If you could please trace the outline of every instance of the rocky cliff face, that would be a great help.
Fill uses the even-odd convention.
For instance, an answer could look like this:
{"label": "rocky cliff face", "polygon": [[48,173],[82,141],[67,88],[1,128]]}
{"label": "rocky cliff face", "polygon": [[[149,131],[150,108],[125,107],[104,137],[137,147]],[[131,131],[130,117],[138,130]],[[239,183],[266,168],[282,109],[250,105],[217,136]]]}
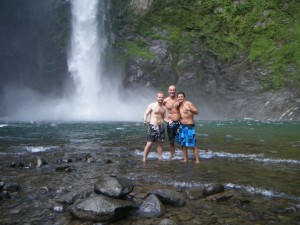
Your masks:
{"label": "rocky cliff face", "polygon": [[67,77],[67,47],[69,40],[69,35],[71,27],[70,22],[70,5],[69,1],[63,0],[40,1],[30,0],[25,1],[11,0],[4,0],[0,2],[0,74],[1,78],[0,85],[0,103],[1,101],[1,93],[3,86],[11,86],[17,88],[21,86],[26,86],[44,93],[53,90],[60,91]]}
{"label": "rocky cliff face", "polygon": [[[167,29],[162,29],[164,21],[159,21],[162,23],[147,28],[151,31],[147,33],[141,33],[137,24],[128,18],[130,16],[147,20],[147,10],[151,9],[152,0],[133,0],[127,2],[127,9],[122,11],[116,1],[112,1],[112,19],[116,29],[115,31],[116,37],[115,46],[122,55],[126,58],[124,66],[125,79],[124,83],[128,88],[145,87],[151,87],[155,89],[161,89],[166,92],[169,84],[175,84],[178,90],[182,90],[186,93],[187,97],[196,103],[200,111],[200,118],[242,118],[296,120],[300,120],[300,98],[298,86],[286,85],[279,90],[265,89],[264,78],[268,76],[269,71],[258,63],[251,62],[247,53],[242,52],[232,59],[220,59],[210,48],[206,46],[207,42],[200,36],[193,37],[187,29],[179,34],[181,40],[189,39],[187,47],[182,46],[182,41],[173,41],[171,32]],[[140,53],[133,52],[133,42],[139,49]],[[125,20],[133,23],[124,23]],[[170,6],[163,10],[170,9]],[[148,52],[148,55],[142,54]]]}

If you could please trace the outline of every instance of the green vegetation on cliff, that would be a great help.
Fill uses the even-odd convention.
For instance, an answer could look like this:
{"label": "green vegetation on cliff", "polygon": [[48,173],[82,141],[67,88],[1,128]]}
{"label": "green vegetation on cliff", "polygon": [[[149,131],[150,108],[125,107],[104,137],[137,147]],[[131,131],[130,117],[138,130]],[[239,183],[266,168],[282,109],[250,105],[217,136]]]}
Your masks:
{"label": "green vegetation on cliff", "polygon": [[[168,39],[172,44],[172,50],[174,55],[178,55],[189,49],[192,51],[192,43],[195,38],[201,41],[202,48],[211,51],[220,60],[227,62],[243,57],[248,58],[252,64],[264,69],[266,74],[262,79],[265,83],[267,88],[279,89],[289,82],[300,86],[300,2],[297,0],[270,0],[266,1],[254,0],[155,0],[146,12],[140,13],[133,12],[128,0],[121,2],[113,1],[114,6],[121,10],[121,17],[123,17],[123,25],[120,21],[114,24],[115,28],[119,26],[131,24],[132,28],[131,32],[137,34],[146,39],[150,37],[153,39]],[[139,39],[139,43],[128,42],[123,44],[128,45],[128,50],[133,55],[144,55],[148,57],[151,56]],[[169,37],[159,36],[154,30],[153,28],[169,31]],[[134,51],[130,50],[134,44]]]}

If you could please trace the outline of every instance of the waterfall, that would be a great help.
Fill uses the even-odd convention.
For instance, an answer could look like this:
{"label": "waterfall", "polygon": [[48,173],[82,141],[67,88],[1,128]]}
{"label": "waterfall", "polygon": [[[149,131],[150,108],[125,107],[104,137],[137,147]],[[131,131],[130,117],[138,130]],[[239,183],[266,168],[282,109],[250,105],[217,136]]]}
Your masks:
{"label": "waterfall", "polygon": [[107,45],[107,38],[104,32],[105,14],[105,10],[98,10],[98,8],[104,9],[105,5],[105,2],[96,0],[72,0],[72,25],[71,48],[69,54],[68,64],[69,70],[74,81],[75,91],[72,101],[75,117],[79,116],[84,119],[89,119],[98,116],[99,96],[102,90],[101,79],[104,75],[102,58]]}
{"label": "waterfall", "polygon": [[151,96],[141,96],[140,94],[127,91],[122,88],[120,75],[110,71],[106,68],[109,55],[108,52],[110,42],[108,38],[112,36],[109,29],[109,17],[108,19],[109,0],[72,0],[72,35],[68,61],[69,71],[74,81],[75,89],[70,104],[71,111],[68,119],[83,120],[139,120],[142,116],[147,104],[145,100],[149,97],[155,101],[155,95]]}

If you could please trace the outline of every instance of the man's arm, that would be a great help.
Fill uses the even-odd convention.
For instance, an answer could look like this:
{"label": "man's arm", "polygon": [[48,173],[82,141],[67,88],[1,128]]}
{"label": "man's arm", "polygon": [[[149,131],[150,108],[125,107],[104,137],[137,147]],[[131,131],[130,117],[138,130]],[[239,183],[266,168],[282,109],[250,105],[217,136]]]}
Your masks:
{"label": "man's arm", "polygon": [[198,115],[198,110],[191,102],[187,102],[188,104],[188,105],[190,112],[196,115]]}
{"label": "man's arm", "polygon": [[165,108],[164,106],[165,110],[163,114],[163,117],[162,117],[165,122],[170,123],[170,121],[167,116],[166,111],[167,111],[166,106]]}
{"label": "man's arm", "polygon": [[147,117],[152,110],[152,104],[149,104],[149,105],[146,110],[143,117],[143,123],[146,124],[147,122]]}
{"label": "man's arm", "polygon": [[169,97],[168,97],[164,99],[163,104],[165,106],[167,102]]}

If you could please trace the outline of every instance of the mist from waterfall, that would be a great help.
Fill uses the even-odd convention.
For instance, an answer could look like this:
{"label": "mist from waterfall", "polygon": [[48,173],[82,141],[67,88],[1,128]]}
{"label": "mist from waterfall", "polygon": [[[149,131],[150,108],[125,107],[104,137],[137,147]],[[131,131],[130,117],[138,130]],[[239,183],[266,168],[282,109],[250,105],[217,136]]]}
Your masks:
{"label": "mist from waterfall", "polygon": [[32,89],[18,86],[14,87],[10,86],[5,89],[5,97],[4,102],[8,116],[1,119],[14,120],[44,120],[97,121],[140,121],[148,104],[156,100],[155,94],[152,90],[132,91],[123,89],[121,76],[116,69],[112,70],[113,66],[108,66],[111,62],[109,51],[112,40],[109,28],[109,18],[108,14],[109,4],[109,0],[105,0],[101,1],[97,0],[72,0],[72,30],[70,43],[70,47],[68,53],[68,64],[69,74],[72,78],[73,83],[66,84],[63,96],[58,97],[55,93],[43,95]]}

